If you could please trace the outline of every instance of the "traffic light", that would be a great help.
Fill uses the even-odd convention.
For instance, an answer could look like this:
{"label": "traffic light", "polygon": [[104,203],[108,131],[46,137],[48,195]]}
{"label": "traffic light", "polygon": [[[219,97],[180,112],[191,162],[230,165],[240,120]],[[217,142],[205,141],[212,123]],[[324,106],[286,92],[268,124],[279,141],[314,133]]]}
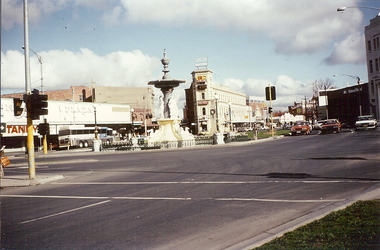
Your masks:
{"label": "traffic light", "polygon": [[266,99],[267,101],[272,100],[276,100],[276,93],[275,86],[271,86],[270,88],[268,87],[265,88]]}
{"label": "traffic light", "polygon": [[273,108],[271,107],[270,108],[269,106],[268,111],[270,114],[273,112]]}
{"label": "traffic light", "polygon": [[13,98],[14,110],[14,116],[20,116],[23,112],[24,108],[22,107],[23,103],[23,100],[20,98]]}
{"label": "traffic light", "polygon": [[40,123],[38,126],[38,133],[41,135],[48,135],[50,134],[49,123]]}
{"label": "traffic light", "polygon": [[32,93],[32,95],[30,95],[30,112],[32,119],[32,120],[36,120],[40,119],[40,116],[43,115],[47,115],[48,113],[48,104],[47,99],[48,101],[48,97],[47,95],[39,94],[39,91],[36,89],[34,89]]}

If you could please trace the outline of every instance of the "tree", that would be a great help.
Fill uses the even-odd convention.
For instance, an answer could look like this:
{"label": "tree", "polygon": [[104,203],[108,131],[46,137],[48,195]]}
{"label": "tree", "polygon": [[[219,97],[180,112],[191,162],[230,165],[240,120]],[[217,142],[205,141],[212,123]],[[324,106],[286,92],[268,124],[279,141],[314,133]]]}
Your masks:
{"label": "tree", "polygon": [[326,80],[319,79],[315,80],[312,84],[313,92],[313,96],[318,96],[318,92],[319,90],[334,89],[333,83],[334,81],[332,79],[328,78],[324,79]]}

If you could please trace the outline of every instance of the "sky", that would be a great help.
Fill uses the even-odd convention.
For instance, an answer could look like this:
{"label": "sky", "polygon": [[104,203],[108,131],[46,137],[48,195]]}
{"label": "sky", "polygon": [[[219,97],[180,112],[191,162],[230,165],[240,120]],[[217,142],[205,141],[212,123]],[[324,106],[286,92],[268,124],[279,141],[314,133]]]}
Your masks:
{"label": "sky", "polygon": [[[312,98],[312,83],[317,80],[331,79],[337,88],[356,84],[356,79],[347,75],[360,77],[363,82],[368,82],[365,50],[364,29],[380,10],[353,6],[365,6],[380,8],[380,1],[338,0],[147,0],[28,0],[29,32],[29,47],[41,57],[44,87],[45,91],[50,90],[67,89],[71,86],[90,86],[93,80],[97,86],[147,87],[149,81],[162,79],[162,60],[164,48],[170,61],[169,68],[171,78],[187,80],[173,91],[180,98],[178,106],[183,107],[185,89],[190,87],[192,71],[196,69],[195,59],[207,57],[208,69],[212,70],[214,82],[258,99],[265,100],[265,87],[270,84],[276,86],[277,99],[272,104],[274,111],[284,111],[295,102]],[[1,0],[1,94],[25,93],[24,33],[22,0]],[[31,89],[41,89],[41,66],[36,55],[30,51]],[[336,12],[342,6],[352,7],[343,12]],[[156,90],[157,99],[160,92]]]}

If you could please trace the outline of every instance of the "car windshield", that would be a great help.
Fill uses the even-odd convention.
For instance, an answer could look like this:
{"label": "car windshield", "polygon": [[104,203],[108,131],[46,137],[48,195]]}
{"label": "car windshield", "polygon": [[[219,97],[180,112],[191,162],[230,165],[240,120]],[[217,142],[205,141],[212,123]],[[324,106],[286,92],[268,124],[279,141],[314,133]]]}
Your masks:
{"label": "car windshield", "polygon": [[336,121],[332,120],[328,120],[323,123],[325,124],[333,124],[338,123]]}
{"label": "car windshield", "polygon": [[370,116],[361,116],[363,117],[358,117],[359,122],[360,121],[365,120],[370,120],[373,118]]}
{"label": "car windshield", "polygon": [[297,126],[302,126],[307,125],[306,122],[298,122],[294,125]]}

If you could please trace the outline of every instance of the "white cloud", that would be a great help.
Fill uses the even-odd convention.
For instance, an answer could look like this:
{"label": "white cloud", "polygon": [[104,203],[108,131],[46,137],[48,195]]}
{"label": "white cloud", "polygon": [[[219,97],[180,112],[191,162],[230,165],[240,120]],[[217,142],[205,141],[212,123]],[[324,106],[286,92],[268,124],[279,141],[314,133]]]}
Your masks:
{"label": "white cloud", "polygon": [[[54,1],[38,0],[29,0],[30,21],[35,22],[51,15],[56,12],[71,6],[89,8],[103,11],[102,18],[106,25],[111,25],[120,23],[149,24],[171,27],[199,26],[218,29],[226,31],[233,31],[246,32],[247,36],[254,38],[266,36],[272,39],[275,45],[275,52],[283,54],[308,54],[323,50],[334,41],[338,40],[342,43],[351,37],[355,36],[363,17],[359,9],[350,9],[349,13],[337,13],[336,9],[340,2],[328,0],[310,1],[289,0],[285,1],[261,0],[222,0],[218,1],[210,0],[146,0],[142,1],[128,0],[113,1],[89,0],[58,0]],[[3,0],[3,28],[10,29],[13,25],[22,23],[22,1]],[[360,62],[363,55],[358,55],[351,50],[347,53],[351,55],[350,61]],[[356,5],[360,0],[346,0],[343,5],[350,6]],[[340,58],[336,56],[333,63],[340,63]],[[348,61],[343,59],[342,64]]]}
{"label": "white cloud", "polygon": [[[55,50],[44,52],[36,52],[42,57],[43,67],[43,75],[45,90],[64,89],[72,86],[88,84],[93,79],[97,84],[107,86],[140,87],[148,87],[147,82],[155,78],[153,75],[155,70],[160,67],[160,63],[158,59],[144,54],[138,50],[127,52],[120,51],[111,53],[104,56],[100,56],[88,49],[82,49],[78,52],[74,52],[65,50]],[[23,54],[17,51],[8,51],[2,54],[2,90],[13,89],[24,89],[25,83],[25,78],[24,67],[19,65],[24,65],[24,58]],[[40,84],[40,65],[36,57],[32,56],[30,62],[31,78],[32,88],[39,88]]]}
{"label": "white cloud", "polygon": [[[356,32],[363,17],[361,12],[356,9],[350,9],[350,15],[340,15],[336,10],[339,3],[330,0],[310,1],[298,1],[294,0],[284,1],[258,0],[235,1],[229,0],[218,1],[208,0],[195,0],[187,1],[169,0],[163,1],[147,0],[143,1],[125,0],[120,0],[120,7],[105,15],[106,20],[125,22],[139,24],[154,24],[162,26],[183,26],[188,25],[208,27],[226,30],[246,32],[250,37],[267,36],[275,40],[275,52],[283,54],[313,53],[325,49],[332,41],[346,38]],[[344,5],[355,5],[355,0],[344,1]]]}
{"label": "white cloud", "polygon": [[265,89],[269,84],[276,87],[276,100],[273,101],[272,106],[276,107],[276,110],[286,111],[288,106],[293,104],[293,102],[299,102],[305,98],[310,98],[313,93],[311,84],[304,84],[288,76],[281,75],[273,82],[267,80],[257,79],[250,78],[244,81],[243,80],[230,78],[225,80],[222,85],[227,86],[232,90],[244,93],[248,96],[251,96],[258,100],[265,100]]}
{"label": "white cloud", "polygon": [[346,63],[352,64],[356,64],[365,63],[366,59],[365,50],[363,49],[365,45],[365,41],[364,36],[357,32],[357,33],[347,37],[345,40],[335,43],[334,46],[335,50],[333,52],[329,57],[324,60],[325,63],[330,65]]}

